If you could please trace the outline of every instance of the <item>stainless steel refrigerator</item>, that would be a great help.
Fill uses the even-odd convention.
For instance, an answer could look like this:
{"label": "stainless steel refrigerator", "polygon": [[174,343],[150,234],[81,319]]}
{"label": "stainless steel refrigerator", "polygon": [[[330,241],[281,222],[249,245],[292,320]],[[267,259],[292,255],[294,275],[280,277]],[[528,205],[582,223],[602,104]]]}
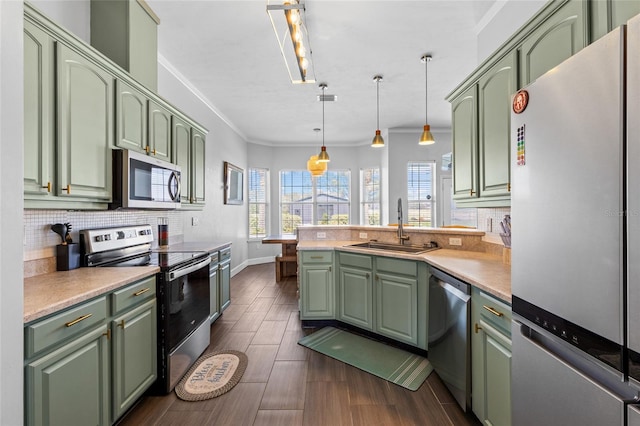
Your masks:
{"label": "stainless steel refrigerator", "polygon": [[640,324],[640,79],[640,16],[618,28],[560,64],[515,95],[511,120],[512,146],[512,308],[512,417],[514,425],[631,425],[632,403],[638,399],[640,376],[632,377],[640,347]]}

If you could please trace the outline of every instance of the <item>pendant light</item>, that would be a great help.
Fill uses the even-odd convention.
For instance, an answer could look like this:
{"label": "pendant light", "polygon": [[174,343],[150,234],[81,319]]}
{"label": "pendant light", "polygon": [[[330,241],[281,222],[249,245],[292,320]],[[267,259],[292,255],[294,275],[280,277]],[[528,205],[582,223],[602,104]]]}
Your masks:
{"label": "pendant light", "polygon": [[324,110],[325,98],[325,91],[327,87],[328,87],[326,83],[322,83],[318,86],[322,89],[322,145],[320,154],[318,155],[318,159],[317,161],[321,162],[326,163],[330,161],[329,155],[328,154],[324,143],[325,135],[325,114]]}
{"label": "pendant light", "polygon": [[372,78],[377,83],[377,127],[374,138],[373,138],[371,146],[375,148],[380,147],[384,147],[384,140],[381,135],[380,127],[379,122],[379,84],[383,79],[382,75],[377,75]]}
{"label": "pendant light", "polygon": [[430,145],[435,143],[434,138],[430,130],[430,126],[427,119],[428,81],[428,76],[427,72],[428,66],[428,62],[432,60],[432,56],[427,54],[426,54],[421,57],[421,62],[425,63],[425,123],[423,132],[419,140],[419,145]]}
{"label": "pendant light", "polygon": [[[307,163],[307,169],[311,174],[311,175],[315,177],[320,176],[327,170],[327,162],[318,162],[318,155],[311,155]],[[317,134],[320,132],[321,128],[314,128],[313,131]]]}

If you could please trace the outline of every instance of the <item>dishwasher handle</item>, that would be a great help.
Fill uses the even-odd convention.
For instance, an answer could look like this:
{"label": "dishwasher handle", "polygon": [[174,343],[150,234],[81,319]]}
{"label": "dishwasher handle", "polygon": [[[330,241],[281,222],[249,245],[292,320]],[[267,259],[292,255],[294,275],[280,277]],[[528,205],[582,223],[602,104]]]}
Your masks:
{"label": "dishwasher handle", "polygon": [[441,287],[445,291],[451,295],[452,295],[466,303],[471,299],[470,294],[466,293],[455,286],[441,280],[437,276],[432,275],[430,279],[432,285],[436,285]]}
{"label": "dishwasher handle", "polygon": [[449,284],[449,286],[454,288],[463,294],[467,295],[471,295],[471,286],[468,284],[440,270],[430,266],[429,271],[431,275],[431,278],[435,278],[444,283]]}

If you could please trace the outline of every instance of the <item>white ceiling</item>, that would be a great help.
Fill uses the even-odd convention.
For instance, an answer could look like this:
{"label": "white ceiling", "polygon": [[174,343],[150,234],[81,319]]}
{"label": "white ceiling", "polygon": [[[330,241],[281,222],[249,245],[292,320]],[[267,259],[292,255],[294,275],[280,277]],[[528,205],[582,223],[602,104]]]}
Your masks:
{"label": "white ceiling", "polygon": [[316,144],[322,139],[312,128],[322,127],[322,104],[315,99],[321,92],[317,83],[327,82],[326,94],[338,95],[338,102],[325,104],[325,142],[327,146],[368,144],[376,131],[376,85],[372,77],[380,73],[384,79],[380,84],[380,129],[396,128],[421,130],[425,117],[425,70],[420,58],[426,52],[434,57],[429,64],[428,120],[433,129],[449,129],[451,125],[450,106],[444,99],[477,65],[477,35],[479,24],[496,0],[344,1],[306,0],[306,17],[317,84],[294,85],[290,82],[266,8],[267,0],[205,1],[146,0],[161,20],[159,28],[159,54],[185,77],[230,124],[248,141],[279,146]]}

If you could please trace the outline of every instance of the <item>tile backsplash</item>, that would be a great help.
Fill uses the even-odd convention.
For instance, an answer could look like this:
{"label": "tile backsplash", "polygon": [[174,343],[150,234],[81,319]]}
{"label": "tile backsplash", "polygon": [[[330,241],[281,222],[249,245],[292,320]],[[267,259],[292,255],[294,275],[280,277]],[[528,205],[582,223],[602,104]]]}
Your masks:
{"label": "tile backsplash", "polygon": [[51,230],[51,225],[57,223],[71,223],[72,227],[71,236],[74,242],[79,242],[79,231],[85,229],[126,225],[151,224],[154,234],[154,241],[157,241],[157,225],[158,217],[169,218],[169,233],[171,242],[181,242],[183,237],[183,220],[181,211],[118,210],[110,211],[76,211],[54,210],[24,210],[24,225],[23,260],[27,261],[46,258],[55,256],[55,246],[61,243],[61,238]]}

